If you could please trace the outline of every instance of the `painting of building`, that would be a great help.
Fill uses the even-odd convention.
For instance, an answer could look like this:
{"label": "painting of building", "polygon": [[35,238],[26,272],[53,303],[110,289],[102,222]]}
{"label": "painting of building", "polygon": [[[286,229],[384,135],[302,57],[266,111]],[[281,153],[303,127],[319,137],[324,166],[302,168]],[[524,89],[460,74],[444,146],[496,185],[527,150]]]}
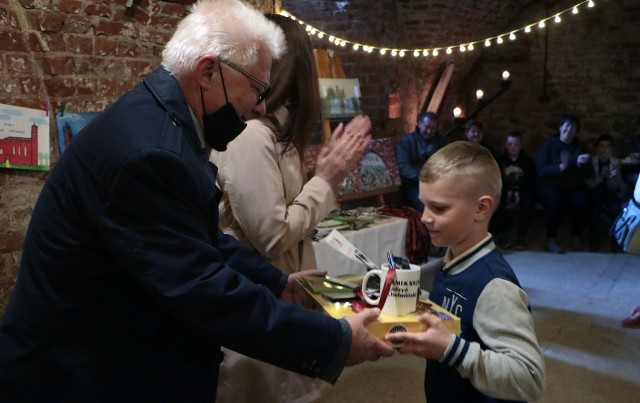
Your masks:
{"label": "painting of building", "polygon": [[46,111],[0,104],[0,167],[38,170],[49,170],[49,119]]}

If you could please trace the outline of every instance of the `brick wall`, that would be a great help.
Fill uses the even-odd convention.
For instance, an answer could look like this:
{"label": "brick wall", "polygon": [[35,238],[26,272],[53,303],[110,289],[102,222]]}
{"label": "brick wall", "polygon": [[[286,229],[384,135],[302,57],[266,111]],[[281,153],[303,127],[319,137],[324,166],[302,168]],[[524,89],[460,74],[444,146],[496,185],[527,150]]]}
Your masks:
{"label": "brick wall", "polygon": [[[82,112],[101,111],[159,64],[164,43],[168,40],[176,24],[189,11],[186,5],[156,0],[0,0],[0,103],[40,109],[44,100],[49,102],[52,114],[58,111],[61,103],[65,102],[65,111]],[[47,173],[0,168],[0,316],[3,311],[14,284],[20,258],[23,238],[36,200],[46,178]],[[59,155],[54,118],[51,122],[51,163],[54,164]],[[270,0],[252,0],[252,4],[265,11],[273,11],[274,3]]]}
{"label": "brick wall", "polygon": [[[578,15],[566,14],[561,23],[548,22],[547,27],[548,40],[546,69],[544,64],[545,44],[545,31],[534,28],[530,34],[519,33],[517,39],[487,48],[477,45],[473,52],[454,52],[448,56],[442,51],[438,57],[414,58],[411,54],[401,58],[354,52],[348,48],[335,48],[346,67],[347,76],[360,78],[365,111],[372,116],[376,136],[399,135],[414,128],[416,114],[433,82],[440,63],[455,63],[455,69],[441,109],[443,132],[454,126],[451,111],[455,105],[460,105],[469,113],[476,107],[475,90],[482,87],[487,97],[499,90],[502,70],[510,70],[513,80],[512,88],[477,116],[485,123],[490,142],[501,146],[503,137],[508,131],[517,130],[524,132],[527,145],[533,154],[541,142],[556,129],[560,115],[566,111],[576,111],[583,119],[583,137],[589,140],[606,131],[617,139],[619,152],[624,152],[624,145],[640,123],[636,107],[640,84],[636,67],[640,53],[640,26],[635,23],[640,15],[640,2],[629,0],[611,1],[597,1],[594,8],[581,7]],[[566,9],[579,1],[575,0],[544,2],[487,0],[483,1],[411,0],[406,1],[378,0],[342,2],[319,0],[307,1],[285,0],[281,3],[285,9],[320,29],[351,40],[379,46],[416,48],[454,45],[488,37],[515,29]],[[387,95],[396,89],[400,91],[402,102],[402,119],[387,120]],[[326,41],[314,37],[315,47],[335,47]]]}

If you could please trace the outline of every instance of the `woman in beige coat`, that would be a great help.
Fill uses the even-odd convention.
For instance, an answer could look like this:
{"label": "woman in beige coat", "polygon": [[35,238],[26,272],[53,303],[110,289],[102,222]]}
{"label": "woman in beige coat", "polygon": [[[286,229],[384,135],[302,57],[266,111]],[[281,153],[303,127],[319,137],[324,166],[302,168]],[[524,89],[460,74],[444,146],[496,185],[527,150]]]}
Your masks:
{"label": "woman in beige coat", "polygon": [[[279,15],[267,16],[282,28],[285,34],[288,50],[282,59],[273,63],[271,71],[272,91],[266,101],[267,113],[264,118],[249,121],[246,130],[229,144],[226,152],[212,152],[211,159],[219,168],[218,185],[224,194],[219,206],[221,228],[264,256],[282,271],[289,273],[316,268],[311,239],[314,227],[336,206],[335,189],[350,171],[356,167],[369,143],[371,125],[368,117],[358,116],[345,126],[340,124],[333,133],[331,141],[324,147],[317,158],[314,176],[309,178],[304,162],[304,148],[319,117],[320,107],[318,88],[311,43],[307,34],[296,21]],[[225,357],[221,367],[218,389],[218,402],[307,402],[317,398],[320,381],[310,379],[249,358],[225,349]]]}

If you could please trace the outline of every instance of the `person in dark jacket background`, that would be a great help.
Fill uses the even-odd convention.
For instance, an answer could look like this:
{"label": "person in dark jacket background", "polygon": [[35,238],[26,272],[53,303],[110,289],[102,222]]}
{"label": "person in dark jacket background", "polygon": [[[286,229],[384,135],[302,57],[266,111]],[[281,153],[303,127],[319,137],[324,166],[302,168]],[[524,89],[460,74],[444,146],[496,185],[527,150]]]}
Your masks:
{"label": "person in dark jacket background", "polygon": [[420,201],[418,195],[419,174],[422,167],[429,157],[449,142],[446,137],[438,133],[439,116],[435,113],[431,112],[427,112],[419,116],[415,131],[406,134],[401,138],[397,146],[396,155],[397,163],[401,180],[401,190],[408,205],[422,212],[424,206]]}
{"label": "person in dark jacket background", "polygon": [[221,151],[245,126],[244,121],[264,115],[271,62],[283,53],[283,32],[260,13],[237,0],[201,0],[179,25],[164,50],[162,65],[90,123],[67,148],[51,172],[40,195],[27,232],[17,282],[0,327],[0,401],[215,401],[221,345],[301,374],[334,382],[344,366],[393,354],[392,348],[369,333],[365,326],[379,315],[377,308],[339,321],[290,303],[298,273],[287,276],[230,236],[224,235],[218,227],[219,190],[215,186],[217,167],[207,161],[209,147]]}
{"label": "person in dark jacket background", "polygon": [[508,230],[506,210],[512,208],[518,208],[518,215],[515,238],[507,237],[505,247],[515,246],[517,250],[525,250],[527,245],[526,239],[532,220],[535,206],[536,180],[536,170],[534,161],[523,148],[523,141],[522,134],[518,132],[512,132],[507,135],[503,152],[496,159],[501,170],[503,183],[501,199],[494,217],[500,234]]}
{"label": "person in dark jacket background", "polygon": [[569,113],[562,117],[559,128],[559,133],[552,136],[539,149],[536,160],[536,166],[538,177],[538,196],[545,209],[545,215],[546,235],[545,248],[552,253],[564,253],[564,249],[557,242],[557,234],[560,223],[566,214],[571,214],[570,246],[574,250],[581,250],[581,235],[588,221],[588,204],[585,180],[591,171],[589,150],[585,144],[577,138],[580,131],[580,119],[575,114]]}

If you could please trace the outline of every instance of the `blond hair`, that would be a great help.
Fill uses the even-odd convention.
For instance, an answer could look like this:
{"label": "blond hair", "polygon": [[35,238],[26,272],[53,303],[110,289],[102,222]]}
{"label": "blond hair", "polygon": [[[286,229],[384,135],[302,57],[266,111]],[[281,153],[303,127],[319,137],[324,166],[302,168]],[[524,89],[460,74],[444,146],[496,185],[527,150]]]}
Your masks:
{"label": "blond hair", "polygon": [[496,202],[496,206],[500,199],[502,184],[501,172],[497,163],[491,153],[484,147],[474,143],[463,141],[456,141],[444,147],[431,156],[424,165],[420,173],[419,180],[425,183],[432,183],[444,176],[460,179],[455,182],[459,185],[461,190],[470,197],[476,198],[485,195],[491,196]]}

